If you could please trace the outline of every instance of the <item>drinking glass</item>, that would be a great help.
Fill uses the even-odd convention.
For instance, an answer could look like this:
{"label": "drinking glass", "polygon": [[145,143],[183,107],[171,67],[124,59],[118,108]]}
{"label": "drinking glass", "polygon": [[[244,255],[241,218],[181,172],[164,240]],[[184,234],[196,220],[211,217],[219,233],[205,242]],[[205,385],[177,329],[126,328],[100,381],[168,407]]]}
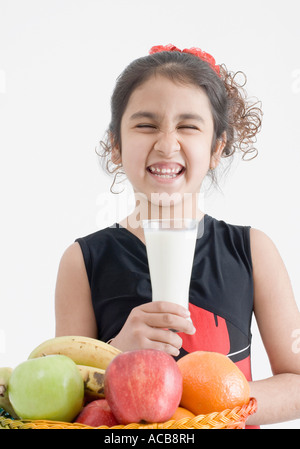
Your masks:
{"label": "drinking glass", "polygon": [[143,220],[143,224],[150,275],[152,290],[152,301],[167,301],[182,305],[188,309],[189,299],[189,293],[198,227],[198,221],[193,219],[155,219],[151,220]]}

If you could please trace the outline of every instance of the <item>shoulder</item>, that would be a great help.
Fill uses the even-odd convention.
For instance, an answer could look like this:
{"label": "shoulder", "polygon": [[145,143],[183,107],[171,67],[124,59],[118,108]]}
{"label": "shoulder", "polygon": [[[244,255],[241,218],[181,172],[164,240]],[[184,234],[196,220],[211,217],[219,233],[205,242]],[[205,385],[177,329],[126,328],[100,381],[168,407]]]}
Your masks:
{"label": "shoulder", "polygon": [[289,278],[285,264],[277,247],[273,240],[264,232],[258,229],[251,228],[250,233],[250,243],[254,281],[258,287],[261,285],[265,292],[269,291],[274,288],[279,289],[279,284],[284,285],[290,288],[290,283]]}
{"label": "shoulder", "polygon": [[273,241],[266,233],[261,230],[254,228],[250,228],[250,244],[252,257],[256,264],[260,264],[268,259],[270,264],[273,261],[269,259],[275,256],[275,262],[281,259],[279,253],[278,249]]}
{"label": "shoulder", "polygon": [[63,269],[81,270],[87,267],[91,256],[91,252],[95,251],[98,252],[99,248],[103,247],[111,234],[111,228],[106,228],[89,234],[85,236],[77,238],[74,243],[70,244],[65,250],[62,255],[60,263],[60,268]]}
{"label": "shoulder", "polygon": [[84,268],[83,257],[82,251],[80,246],[78,242],[74,242],[66,248],[62,255],[60,262],[59,269],[60,271],[68,269],[76,270],[77,271],[83,268]]}
{"label": "shoulder", "polygon": [[250,249],[250,231],[251,227],[239,224],[235,224],[222,220],[217,219],[212,217],[208,217],[206,223],[206,232],[210,235],[223,242],[230,247],[240,248],[249,253]]}
{"label": "shoulder", "polygon": [[88,242],[89,241],[94,241],[105,238],[108,236],[112,235],[112,234],[115,229],[119,229],[118,225],[116,224],[113,225],[96,231],[83,236],[76,239],[76,242],[79,241],[83,240]]}
{"label": "shoulder", "polygon": [[271,238],[263,231],[259,229],[251,227],[250,230],[250,235],[251,241],[252,243],[257,245],[262,244],[266,244],[274,246],[274,244]]}
{"label": "shoulder", "polygon": [[250,226],[247,226],[239,224],[232,223],[222,220],[209,216],[208,217],[207,215],[205,224],[214,228],[218,230],[219,231],[221,231],[229,233],[234,233],[238,234],[242,233],[246,230],[250,229]]}
{"label": "shoulder", "polygon": [[79,243],[80,246],[93,246],[102,245],[106,242],[113,240],[119,233],[120,227],[116,224],[115,224],[111,226],[103,229],[98,230],[87,235],[80,237],[75,240],[75,242]]}
{"label": "shoulder", "polygon": [[267,303],[275,303],[293,296],[291,284],[286,267],[277,247],[271,238],[264,232],[258,229],[251,228],[250,235],[250,240],[254,285],[255,289],[256,307],[258,304],[258,300]]}

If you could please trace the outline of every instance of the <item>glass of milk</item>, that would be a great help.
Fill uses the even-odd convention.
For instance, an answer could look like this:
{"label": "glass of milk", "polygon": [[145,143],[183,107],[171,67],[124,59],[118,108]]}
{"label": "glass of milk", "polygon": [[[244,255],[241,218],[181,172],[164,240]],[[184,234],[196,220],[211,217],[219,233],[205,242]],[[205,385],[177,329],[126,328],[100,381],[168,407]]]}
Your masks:
{"label": "glass of milk", "polygon": [[179,304],[188,309],[190,283],[196,243],[198,227],[198,221],[191,219],[155,219],[153,220],[143,220],[143,224],[152,290],[152,301],[167,301]]}

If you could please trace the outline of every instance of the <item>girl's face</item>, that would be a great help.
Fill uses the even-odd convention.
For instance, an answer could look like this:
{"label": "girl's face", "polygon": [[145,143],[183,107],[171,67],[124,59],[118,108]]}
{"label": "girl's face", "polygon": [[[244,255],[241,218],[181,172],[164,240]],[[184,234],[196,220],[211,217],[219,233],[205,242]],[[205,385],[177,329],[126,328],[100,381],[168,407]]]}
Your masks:
{"label": "girl's face", "polygon": [[[133,91],[121,121],[121,155],[116,163],[122,162],[124,170],[136,193],[143,193],[150,202],[160,194],[165,198],[173,196],[173,201],[187,194],[193,194],[200,191],[201,184],[209,168],[216,168],[221,148],[217,148],[212,159],[211,154],[211,148],[213,136],[213,120],[208,97],[202,89],[195,86],[176,83],[162,76],[157,76],[150,79]],[[114,148],[114,154],[118,154],[119,148]]]}

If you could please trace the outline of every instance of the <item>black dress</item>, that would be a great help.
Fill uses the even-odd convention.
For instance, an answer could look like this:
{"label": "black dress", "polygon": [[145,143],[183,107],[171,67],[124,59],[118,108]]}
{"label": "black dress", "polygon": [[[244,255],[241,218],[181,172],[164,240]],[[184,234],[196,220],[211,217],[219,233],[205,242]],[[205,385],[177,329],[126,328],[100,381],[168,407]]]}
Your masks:
{"label": "black dress", "polygon": [[[240,368],[248,380],[251,380],[250,350],[251,346],[251,322],[253,310],[253,283],[250,244],[250,227],[227,224],[206,214],[198,226],[203,230],[197,240],[190,287],[189,308],[196,331],[194,335],[180,333],[183,343],[179,358],[187,353],[198,350],[213,351],[228,355]],[[150,301],[152,294],[146,248],[142,241],[124,227],[114,223],[114,225],[76,240],[81,247],[91,290],[92,300],[98,328],[98,340],[107,341],[117,335],[123,326],[132,308]]]}

